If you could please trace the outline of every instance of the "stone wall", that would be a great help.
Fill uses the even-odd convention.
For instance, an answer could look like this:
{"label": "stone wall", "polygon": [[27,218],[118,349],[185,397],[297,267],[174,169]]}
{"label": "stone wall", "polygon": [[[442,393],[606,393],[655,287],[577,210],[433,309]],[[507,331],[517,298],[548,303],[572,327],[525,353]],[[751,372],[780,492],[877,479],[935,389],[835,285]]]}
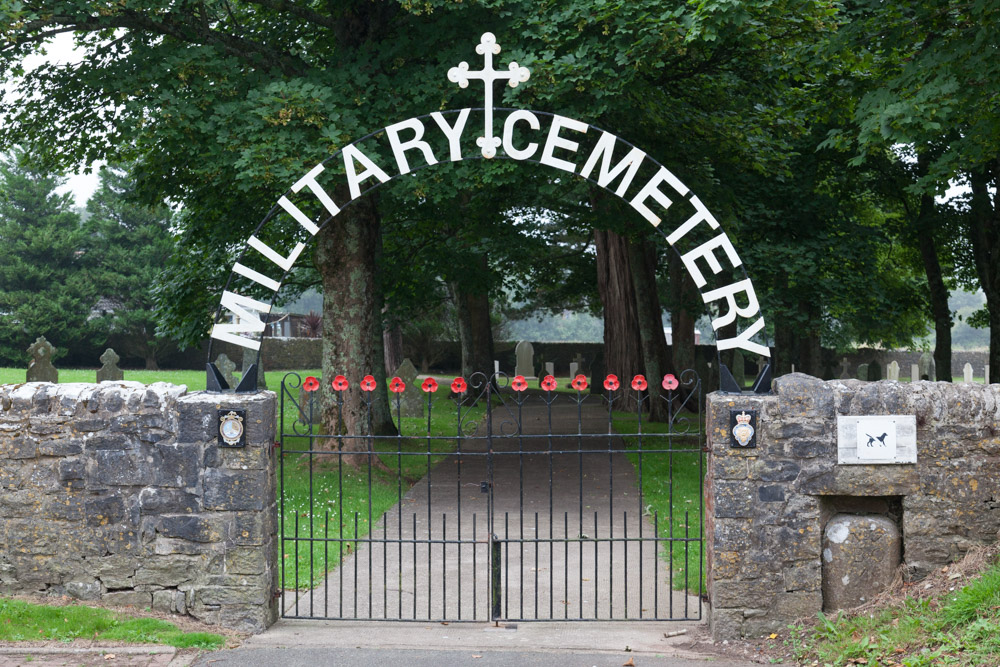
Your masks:
{"label": "stone wall", "polygon": [[[797,618],[812,617],[823,608],[821,544],[825,521],[841,511],[877,514],[898,522],[903,541],[902,558],[910,576],[917,578],[962,556],[969,548],[997,540],[1000,518],[1000,385],[843,381],[823,381],[798,373],[775,379],[771,396],[711,394],[707,400],[707,433],[710,456],[705,486],[708,575],[712,632],[716,639],[755,637],[780,630]],[[917,463],[900,465],[837,465],[837,415],[915,415],[917,427]],[[758,410],[757,449],[730,448],[730,409]]]}
{"label": "stone wall", "polygon": [[[68,384],[30,383],[0,387],[0,592],[62,595],[182,614],[240,630],[258,632],[275,620],[277,612],[277,523],[274,467],[275,395],[270,392],[242,396],[186,392],[186,388],[163,383],[107,382],[100,384]],[[218,409],[246,409],[246,448],[221,448],[217,445]]]}

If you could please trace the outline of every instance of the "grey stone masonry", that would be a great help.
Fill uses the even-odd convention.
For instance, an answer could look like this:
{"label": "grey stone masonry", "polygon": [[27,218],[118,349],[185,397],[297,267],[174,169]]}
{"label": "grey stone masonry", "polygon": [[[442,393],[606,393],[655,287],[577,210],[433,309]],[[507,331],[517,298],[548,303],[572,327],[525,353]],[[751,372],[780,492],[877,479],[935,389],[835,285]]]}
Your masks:
{"label": "grey stone masonry", "polygon": [[[822,538],[828,521],[839,512],[886,517],[898,524],[902,538],[903,562],[911,578],[920,578],[932,570],[960,558],[969,548],[996,541],[1000,524],[1000,385],[844,380],[823,381],[800,373],[775,378],[772,395],[708,395],[706,412],[709,455],[705,485],[708,594],[710,598],[712,635],[716,640],[749,637],[779,631],[798,618],[812,617],[823,608]],[[914,464],[837,465],[837,416],[915,415],[918,462]],[[729,429],[731,409],[757,409],[757,448],[731,449]]]}
{"label": "grey stone masonry", "polygon": [[[0,593],[55,594],[189,615],[207,622],[254,633],[264,630],[277,617],[277,515],[274,467],[275,395],[269,391],[247,395],[187,393],[186,387],[162,383],[108,382],[97,384],[28,383],[0,387]],[[217,443],[219,409],[246,410],[246,448],[220,448]]]}

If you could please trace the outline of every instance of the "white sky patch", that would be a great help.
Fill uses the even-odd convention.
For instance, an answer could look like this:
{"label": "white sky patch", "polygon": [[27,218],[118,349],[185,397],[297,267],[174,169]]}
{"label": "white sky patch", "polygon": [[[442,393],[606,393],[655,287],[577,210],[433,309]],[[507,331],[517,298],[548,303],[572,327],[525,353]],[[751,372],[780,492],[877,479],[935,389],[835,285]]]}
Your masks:
{"label": "white sky patch", "polygon": [[[45,47],[46,55],[32,54],[25,59],[23,63],[25,71],[31,71],[45,62],[50,62],[58,64],[71,64],[79,62],[84,58],[86,52],[75,47],[72,33],[61,33],[49,41]],[[76,206],[84,206],[99,185],[99,178],[97,172],[103,163],[97,162],[91,165],[92,173],[67,174],[67,180],[65,184],[57,189],[57,193],[72,192]],[[6,82],[0,90],[5,98],[17,95],[15,87]]]}

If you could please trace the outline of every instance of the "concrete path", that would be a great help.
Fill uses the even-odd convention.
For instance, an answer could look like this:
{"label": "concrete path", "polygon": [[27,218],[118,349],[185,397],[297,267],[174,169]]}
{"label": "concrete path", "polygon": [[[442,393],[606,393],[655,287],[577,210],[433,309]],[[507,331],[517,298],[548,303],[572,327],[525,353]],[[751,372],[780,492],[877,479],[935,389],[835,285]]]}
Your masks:
{"label": "concrete path", "polygon": [[748,667],[752,663],[726,657],[712,650],[705,633],[696,628],[677,635],[683,624],[667,623],[555,622],[510,624],[496,628],[492,623],[367,623],[332,621],[303,621],[281,620],[264,634],[249,638],[239,649],[203,654],[193,664],[246,667],[268,665],[315,667],[319,665],[412,665],[440,667],[455,665],[487,666],[530,665],[588,667],[617,667],[631,660],[636,667],[662,666],[679,667]]}
{"label": "concrete path", "polygon": [[[608,410],[593,396],[579,409],[574,399],[560,395],[549,410],[540,397],[531,397],[518,416],[516,406],[493,410],[493,457],[487,458],[486,423],[478,424],[477,439],[463,441],[462,450],[439,464],[374,525],[371,542],[363,542],[318,589],[287,593],[283,601],[286,615],[302,617],[420,620],[490,620],[490,532],[500,538],[501,618],[508,620],[623,619],[627,618],[696,619],[702,614],[699,599],[671,589],[666,543],[655,541],[654,519],[640,501],[635,468],[622,453],[608,453],[624,447],[620,438],[609,436]],[[682,579],[687,568],[691,582],[698,582],[699,564],[693,554],[688,564],[674,562],[673,577]],[[493,495],[483,492],[482,485],[489,479],[492,460]],[[517,421],[521,421],[523,437],[517,437]],[[606,435],[584,438],[578,433]],[[691,523],[699,522],[696,508]]]}

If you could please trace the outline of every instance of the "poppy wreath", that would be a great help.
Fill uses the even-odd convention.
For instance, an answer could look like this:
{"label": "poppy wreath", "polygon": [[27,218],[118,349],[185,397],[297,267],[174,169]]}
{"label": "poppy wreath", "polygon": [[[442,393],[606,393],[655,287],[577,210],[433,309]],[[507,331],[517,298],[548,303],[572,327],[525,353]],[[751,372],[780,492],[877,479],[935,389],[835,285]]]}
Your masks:
{"label": "poppy wreath", "polygon": [[367,375],[360,381],[360,387],[363,391],[368,392],[374,391],[377,385],[376,381],[372,375]]}
{"label": "poppy wreath", "polygon": [[337,375],[334,379],[331,384],[332,388],[336,391],[342,391],[346,390],[349,386],[349,382],[344,375]]}
{"label": "poppy wreath", "polygon": [[423,381],[421,387],[424,392],[428,393],[432,393],[437,391],[439,386],[437,382],[434,378],[430,377]]}
{"label": "poppy wreath", "polygon": [[459,394],[464,394],[468,390],[468,386],[466,380],[461,377],[457,377],[451,384],[451,388],[452,392]]}
{"label": "poppy wreath", "polygon": [[642,391],[646,389],[648,385],[646,380],[643,375],[636,375],[633,379],[631,383],[632,389],[638,391]]}
{"label": "poppy wreath", "polygon": [[303,390],[307,392],[311,392],[315,391],[319,388],[320,384],[318,379],[313,376],[308,376],[304,381],[302,385]]}
{"label": "poppy wreath", "polygon": [[609,391],[613,391],[617,390],[620,386],[619,380],[617,376],[613,374],[608,374],[603,383],[604,388]]}
{"label": "poppy wreath", "polygon": [[548,375],[543,378],[541,384],[541,388],[546,391],[553,391],[558,387],[557,383],[555,379],[552,375]]}
{"label": "poppy wreath", "polygon": [[577,374],[571,383],[572,388],[578,391],[585,391],[588,387],[588,383],[586,377],[582,374]]}
{"label": "poppy wreath", "polygon": [[389,385],[390,391],[397,394],[401,393],[405,390],[406,384],[398,377],[393,377]]}
{"label": "poppy wreath", "polygon": [[671,391],[675,389],[679,386],[679,383],[675,376],[671,374],[666,374],[663,379],[662,385],[665,390]]}
{"label": "poppy wreath", "polygon": [[523,375],[518,375],[514,377],[511,383],[511,388],[516,392],[522,392],[526,390],[528,386],[526,379]]}

